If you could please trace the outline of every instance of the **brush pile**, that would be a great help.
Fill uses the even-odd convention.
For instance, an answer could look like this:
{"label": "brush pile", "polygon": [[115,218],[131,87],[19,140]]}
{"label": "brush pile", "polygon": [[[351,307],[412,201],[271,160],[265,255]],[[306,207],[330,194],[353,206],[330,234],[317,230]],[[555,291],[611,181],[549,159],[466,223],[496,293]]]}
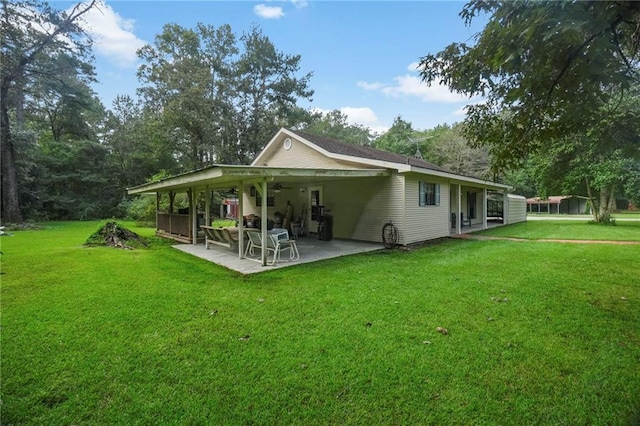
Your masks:
{"label": "brush pile", "polygon": [[90,236],[84,243],[85,246],[109,246],[124,249],[130,249],[147,247],[148,243],[145,239],[134,232],[127,229],[114,222],[108,222]]}

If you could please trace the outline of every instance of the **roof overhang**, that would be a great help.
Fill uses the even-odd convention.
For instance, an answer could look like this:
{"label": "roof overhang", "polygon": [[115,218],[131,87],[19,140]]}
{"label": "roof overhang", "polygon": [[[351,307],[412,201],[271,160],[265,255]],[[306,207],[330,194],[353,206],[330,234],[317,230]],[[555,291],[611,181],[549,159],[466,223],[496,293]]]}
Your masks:
{"label": "roof overhang", "polygon": [[513,186],[498,183],[477,178],[465,176],[447,172],[421,168],[419,167],[411,166],[411,168],[408,172],[440,177],[449,180],[450,183],[470,186],[471,185],[492,190],[501,191],[507,191],[513,189]]}
{"label": "roof overhang", "polygon": [[207,168],[166,178],[159,181],[128,188],[128,194],[132,195],[136,194],[178,191],[183,191],[193,188],[200,189],[222,190],[237,186],[267,181],[287,183],[294,183],[317,182],[349,178],[360,178],[390,176],[390,171],[386,169],[319,169],[247,166],[227,165],[215,165]]}

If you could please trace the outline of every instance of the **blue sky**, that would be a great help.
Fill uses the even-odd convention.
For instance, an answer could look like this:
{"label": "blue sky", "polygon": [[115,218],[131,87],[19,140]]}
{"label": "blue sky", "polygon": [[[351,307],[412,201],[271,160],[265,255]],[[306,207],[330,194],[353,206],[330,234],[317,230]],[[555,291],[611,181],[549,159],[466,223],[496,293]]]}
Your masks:
{"label": "blue sky", "polygon": [[94,48],[98,81],[94,88],[106,107],[110,108],[116,95],[127,94],[134,96],[137,87],[136,68],[140,63],[134,51],[145,44],[151,44],[167,22],[191,28],[200,22],[217,26],[228,23],[238,36],[256,23],[282,53],[301,55],[301,73],[313,72],[311,87],[315,91],[313,102],[300,105],[326,111],[337,109],[348,115],[350,122],[361,124],[379,132],[386,130],[397,115],[412,123],[415,129],[427,129],[443,123],[452,123],[464,120],[463,106],[478,100],[464,98],[438,86],[429,87],[422,83],[415,68],[420,58],[428,53],[435,53],[453,41],[471,41],[473,35],[481,29],[481,21],[469,29],[458,15],[465,3],[456,1],[302,1],[233,1],[121,1],[105,0],[98,10],[87,17],[88,30],[96,41]]}

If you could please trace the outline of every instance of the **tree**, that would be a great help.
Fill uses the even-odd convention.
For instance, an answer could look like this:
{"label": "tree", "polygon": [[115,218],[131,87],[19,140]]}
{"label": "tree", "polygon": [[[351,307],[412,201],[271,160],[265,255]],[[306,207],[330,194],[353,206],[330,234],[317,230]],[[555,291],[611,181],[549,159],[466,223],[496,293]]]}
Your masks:
{"label": "tree", "polygon": [[237,97],[238,104],[239,126],[238,161],[242,163],[251,161],[262,149],[266,141],[270,140],[281,125],[288,127],[292,121],[289,117],[295,117],[297,99],[310,99],[314,92],[308,86],[313,73],[308,73],[300,77],[296,75],[300,69],[301,55],[287,55],[277,50],[271,41],[262,32],[259,28],[254,26],[250,31],[242,36],[243,52],[237,63],[238,83]]}
{"label": "tree", "polygon": [[588,129],[582,134],[563,139],[554,139],[547,142],[545,152],[530,155],[525,165],[530,171],[539,196],[547,196],[553,193],[570,194],[587,194],[593,207],[594,219],[598,222],[609,222],[612,211],[616,208],[616,198],[625,196],[633,200],[637,200],[638,168],[640,160],[637,152],[640,132],[640,94],[635,90],[627,93],[621,101],[621,105],[613,107],[609,105],[602,121],[597,128]]}
{"label": "tree", "polygon": [[139,56],[147,62],[141,66],[138,75],[144,86],[139,89],[146,105],[160,110],[167,130],[177,141],[176,154],[185,169],[194,169],[211,163],[248,162],[259,152],[280,126],[294,123],[300,110],[296,105],[297,98],[310,98],[313,92],[308,88],[311,73],[298,77],[300,55],[286,55],[278,51],[268,38],[256,27],[240,38],[241,48],[236,45],[238,41],[228,25],[217,28],[199,23],[195,29],[187,29],[174,24],[165,26],[162,34],[156,36],[155,46],[148,45],[139,50]]}
{"label": "tree", "polygon": [[490,158],[486,149],[482,147],[472,147],[465,138],[462,133],[462,126],[458,124],[451,127],[447,126],[439,126],[435,129],[429,151],[427,153],[429,160],[442,167],[455,173],[468,176],[473,176],[485,179],[493,179],[490,170]]}
{"label": "tree", "polygon": [[418,153],[422,155],[418,144],[419,142],[412,127],[411,123],[404,120],[399,116],[394,119],[394,121],[390,129],[375,140],[375,148],[383,150],[398,153],[409,156],[413,156]]}
{"label": "tree", "polygon": [[370,129],[358,124],[349,124],[347,115],[336,109],[325,113],[317,111],[312,111],[307,121],[299,126],[300,130],[310,134],[327,137],[349,143],[360,145],[370,145],[372,138]]}
{"label": "tree", "polygon": [[117,185],[124,194],[124,189],[144,181],[153,174],[162,169],[178,171],[174,156],[175,149],[159,123],[160,119],[151,109],[144,109],[140,103],[135,101],[128,95],[119,95],[113,102],[112,109],[107,112],[102,139],[102,143],[108,150],[109,154],[108,159],[116,174]]}
{"label": "tree", "polygon": [[0,93],[0,122],[2,189],[2,204],[1,211],[3,220],[10,222],[20,222],[22,217],[19,201],[19,189],[15,147],[13,139],[12,120],[20,129],[25,101],[35,82],[54,82],[60,76],[72,74],[92,78],[93,70],[89,64],[91,39],[87,38],[79,25],[79,21],[85,13],[95,6],[95,0],[77,5],[68,12],[52,10],[46,2],[39,0],[27,0],[11,2],[2,0],[0,38],[1,42]]}
{"label": "tree", "polygon": [[[464,134],[474,146],[489,146],[495,171],[518,167],[529,154],[543,153],[561,140],[569,144],[589,132],[589,142],[598,146],[597,152],[613,154],[616,149],[607,149],[610,138],[598,139],[592,136],[604,134],[607,118],[639,77],[638,62],[640,31],[640,3],[629,1],[595,1],[575,2],[533,1],[511,2],[473,0],[465,5],[460,15],[469,23],[483,12],[490,15],[487,25],[475,38],[475,46],[455,42],[436,54],[429,54],[421,59],[422,79],[429,84],[439,81],[456,91],[470,96],[485,95],[485,102],[468,106]],[[638,156],[637,139],[633,155]]]}

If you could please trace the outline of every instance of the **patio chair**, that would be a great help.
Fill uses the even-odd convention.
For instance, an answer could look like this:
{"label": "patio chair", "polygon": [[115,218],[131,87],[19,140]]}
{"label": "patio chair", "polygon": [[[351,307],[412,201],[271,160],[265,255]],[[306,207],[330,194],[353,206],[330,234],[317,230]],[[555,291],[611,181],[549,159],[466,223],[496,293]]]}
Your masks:
{"label": "patio chair", "polygon": [[[289,240],[288,235],[288,231],[284,233],[275,234],[271,233],[267,234],[267,239],[265,247],[267,254],[267,264],[272,265],[279,261],[280,261],[282,252],[289,252],[289,260],[295,260],[299,259],[299,253],[294,240]],[[247,255],[255,256],[256,255],[254,250],[261,250],[263,245],[262,233],[254,231],[247,231],[249,242],[245,251],[244,257],[248,259]],[[269,260],[269,256],[272,252],[273,256],[270,262]]]}
{"label": "patio chair", "polygon": [[249,240],[245,250],[244,256],[245,258],[249,254],[253,256],[254,255],[254,249],[261,249],[262,245],[262,234],[258,231],[253,231],[247,230],[246,234]]}
{"label": "patio chair", "polygon": [[289,233],[287,229],[281,228],[283,229],[273,229],[270,233],[274,240],[274,245],[279,245],[279,250],[278,257],[281,251],[289,251],[289,260],[292,261],[298,260],[300,257],[296,242],[295,240],[290,238]]}
{"label": "patio chair", "polygon": [[460,214],[461,218],[461,225],[462,227],[466,225],[467,226],[471,227],[471,219],[469,218],[465,219],[464,214],[462,213]]}

